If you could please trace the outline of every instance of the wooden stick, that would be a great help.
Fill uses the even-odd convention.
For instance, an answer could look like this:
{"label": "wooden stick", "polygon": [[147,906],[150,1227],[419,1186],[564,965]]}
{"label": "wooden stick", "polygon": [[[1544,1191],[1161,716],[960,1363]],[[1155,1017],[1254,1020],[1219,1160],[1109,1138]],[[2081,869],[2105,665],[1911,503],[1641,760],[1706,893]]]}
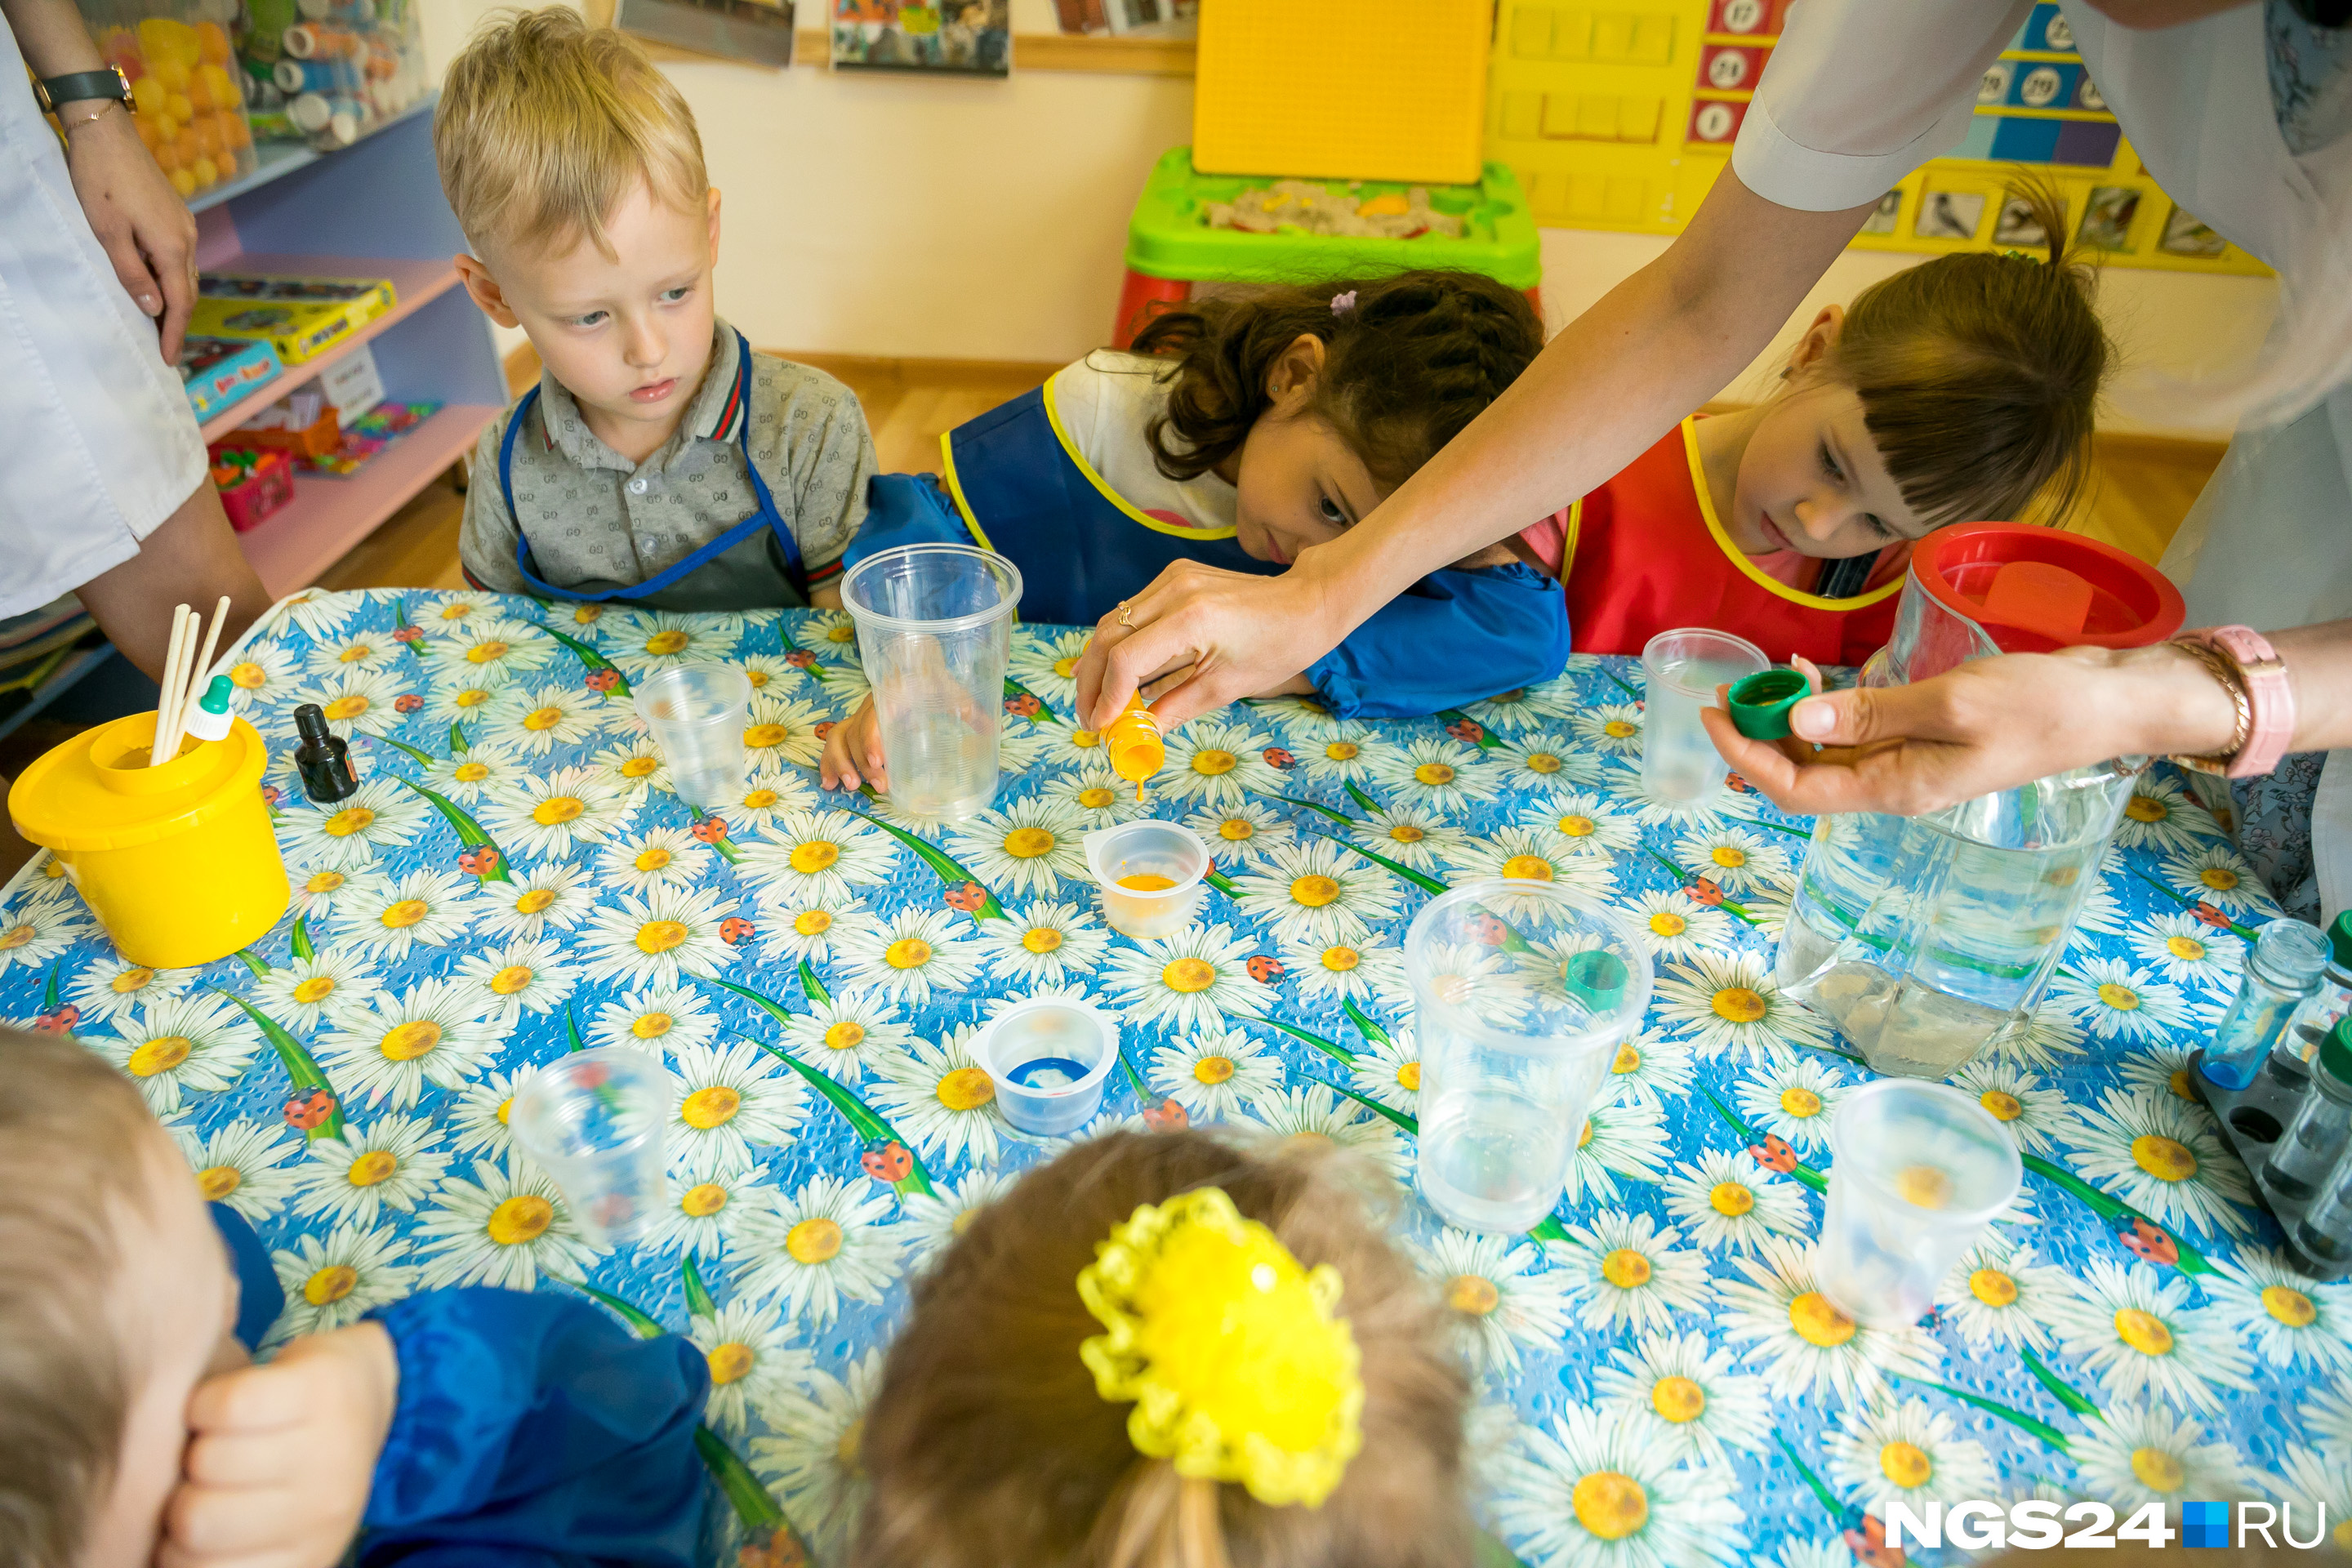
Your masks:
{"label": "wooden stick", "polygon": [[230,596],[223,595],[219,601],[203,645],[202,651],[186,675],[184,689],[175,714],[173,744],[175,751],[181,738],[184,736],[190,711],[201,699],[209,670],[213,663],[230,604]]}
{"label": "wooden stick", "polygon": [[165,749],[174,694],[180,683],[180,672],[188,651],[188,626],[191,616],[189,606],[184,603],[175,606],[164,672],[160,683],[155,731],[151,749],[151,766],[161,766],[169,755]]}

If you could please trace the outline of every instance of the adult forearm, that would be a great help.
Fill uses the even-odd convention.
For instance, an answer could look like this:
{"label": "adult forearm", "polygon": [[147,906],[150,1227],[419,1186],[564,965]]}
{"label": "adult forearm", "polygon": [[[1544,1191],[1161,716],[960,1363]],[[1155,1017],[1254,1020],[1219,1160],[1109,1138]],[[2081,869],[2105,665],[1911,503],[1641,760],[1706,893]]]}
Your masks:
{"label": "adult forearm", "polygon": [[71,0],[0,0],[0,15],[5,15],[23,57],[37,76],[46,78],[102,68],[103,62]]}
{"label": "adult forearm", "polygon": [[[2234,709],[2205,665],[2167,645],[2116,657],[2116,671],[2129,684],[2117,691],[2125,726],[2116,749],[2123,754],[2202,755],[2226,749],[2234,734]],[[2265,633],[2285,666],[2294,699],[2295,717],[2290,752],[2320,751],[2352,746],[2352,619]]]}

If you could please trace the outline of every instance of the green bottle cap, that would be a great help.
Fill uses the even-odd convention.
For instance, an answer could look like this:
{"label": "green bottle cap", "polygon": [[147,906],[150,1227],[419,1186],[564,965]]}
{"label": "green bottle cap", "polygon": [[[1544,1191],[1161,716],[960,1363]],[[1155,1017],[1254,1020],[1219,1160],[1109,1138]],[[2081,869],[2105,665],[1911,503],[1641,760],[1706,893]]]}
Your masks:
{"label": "green bottle cap", "polygon": [[2348,909],[2338,915],[2328,930],[2328,938],[2333,963],[2338,967],[2352,969],[2352,909]]}
{"label": "green bottle cap", "polygon": [[2352,1016],[2340,1021],[2323,1041],[2318,1055],[2318,1064],[2322,1070],[2344,1083],[2352,1084]]}
{"label": "green bottle cap", "polygon": [[229,710],[233,690],[232,683],[226,675],[216,675],[212,679],[199,702],[200,708],[205,712],[215,715],[226,714]]}
{"label": "green bottle cap", "polygon": [[1631,976],[1627,964],[1614,954],[1601,951],[1589,951],[1570,956],[1563,968],[1563,982],[1566,991],[1596,1013],[1607,1013],[1618,1007]]}
{"label": "green bottle cap", "polygon": [[1735,726],[1742,735],[1758,740],[1778,740],[1790,735],[1789,713],[1797,701],[1811,693],[1807,678],[1792,668],[1778,668],[1746,676],[1728,689],[1728,712]]}

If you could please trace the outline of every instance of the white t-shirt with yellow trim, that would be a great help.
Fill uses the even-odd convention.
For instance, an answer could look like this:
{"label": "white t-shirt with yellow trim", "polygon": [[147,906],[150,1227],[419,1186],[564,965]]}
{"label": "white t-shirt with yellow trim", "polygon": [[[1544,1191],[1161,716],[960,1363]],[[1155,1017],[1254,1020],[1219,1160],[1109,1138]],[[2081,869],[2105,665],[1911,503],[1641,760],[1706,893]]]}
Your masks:
{"label": "white t-shirt with yellow trim", "polygon": [[1236,524],[1236,488],[1212,472],[1188,480],[1172,479],[1160,472],[1146,434],[1151,421],[1164,413],[1171,383],[1162,379],[1171,367],[1166,359],[1102,349],[1064,368],[1052,378],[1049,392],[1063,432],[1102,481],[1137,509],[1172,525],[1230,536]]}

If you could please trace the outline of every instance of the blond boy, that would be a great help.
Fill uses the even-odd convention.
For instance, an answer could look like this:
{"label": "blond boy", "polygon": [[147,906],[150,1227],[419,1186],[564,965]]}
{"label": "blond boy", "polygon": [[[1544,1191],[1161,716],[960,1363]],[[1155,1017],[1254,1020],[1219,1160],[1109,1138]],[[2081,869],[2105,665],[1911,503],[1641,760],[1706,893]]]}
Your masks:
{"label": "blond boy", "polygon": [[833,604],[841,555],[863,519],[875,448],[855,395],[824,374],[758,353],[714,310],[712,273],[719,238],[720,193],[709,185],[692,111],[634,42],[611,28],[589,28],[567,6],[494,17],[452,64],[436,115],[435,142],[444,189],[473,250],[455,260],[472,299],[496,322],[525,331],[542,362],[541,380],[478,442],[461,535],[462,564],[478,585],[502,591],[685,610]]}

